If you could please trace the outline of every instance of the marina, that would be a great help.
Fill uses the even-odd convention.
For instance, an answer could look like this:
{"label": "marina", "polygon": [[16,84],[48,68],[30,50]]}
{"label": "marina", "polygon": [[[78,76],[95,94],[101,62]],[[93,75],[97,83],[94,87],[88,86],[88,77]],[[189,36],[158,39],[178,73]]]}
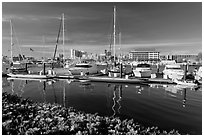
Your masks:
{"label": "marina", "polygon": [[[199,24],[200,3],[185,3],[180,4],[174,3],[139,3],[135,2],[127,3],[66,3],[28,3],[4,3],[3,11],[2,74],[2,135],[9,135],[122,135],[202,135],[202,44],[199,40],[200,36],[199,31],[202,25],[191,28],[192,24]],[[35,12],[28,11],[24,6],[36,7]],[[186,18],[184,11],[193,12]],[[174,24],[175,28],[169,29],[170,24]],[[185,7],[193,7],[190,11]],[[186,21],[191,18],[193,23]],[[13,11],[12,6],[18,7]],[[188,36],[192,32],[192,39]],[[42,6],[45,11],[42,13]],[[107,31],[109,25],[110,31]]]}

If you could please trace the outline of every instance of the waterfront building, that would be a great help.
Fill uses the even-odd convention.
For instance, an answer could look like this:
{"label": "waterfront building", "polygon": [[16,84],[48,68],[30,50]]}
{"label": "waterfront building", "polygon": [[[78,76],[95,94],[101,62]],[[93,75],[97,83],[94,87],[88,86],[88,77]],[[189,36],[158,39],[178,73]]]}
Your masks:
{"label": "waterfront building", "polygon": [[161,55],[160,58],[162,60],[174,60],[179,63],[180,62],[186,61],[189,62],[197,62],[198,58],[198,55],[196,54],[175,54],[173,55]]}
{"label": "waterfront building", "polygon": [[195,61],[198,57],[198,55],[194,54],[180,54],[176,55],[172,55],[172,59],[177,61],[178,62],[183,62],[184,60],[187,61]]}
{"label": "waterfront building", "polygon": [[159,52],[154,49],[137,49],[133,51],[130,51],[129,54],[129,59],[133,61],[158,61],[159,59]]}

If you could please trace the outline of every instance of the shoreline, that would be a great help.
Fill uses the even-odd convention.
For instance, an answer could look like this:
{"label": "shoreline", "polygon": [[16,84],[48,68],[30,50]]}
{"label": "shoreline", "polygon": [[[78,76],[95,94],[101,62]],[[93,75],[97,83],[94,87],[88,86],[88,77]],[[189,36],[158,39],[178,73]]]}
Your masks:
{"label": "shoreline", "polygon": [[56,135],[62,134],[71,135],[168,135],[177,135],[181,134],[178,131],[174,130],[169,131],[169,132],[161,130],[157,127],[145,127],[132,120],[124,119],[126,120],[121,120],[120,118],[116,117],[99,116],[98,114],[91,114],[78,111],[72,108],[66,108],[61,106],[57,104],[41,103],[35,103],[28,99],[24,99],[16,95],[12,95],[4,92],[2,94],[2,134],[5,135]]}

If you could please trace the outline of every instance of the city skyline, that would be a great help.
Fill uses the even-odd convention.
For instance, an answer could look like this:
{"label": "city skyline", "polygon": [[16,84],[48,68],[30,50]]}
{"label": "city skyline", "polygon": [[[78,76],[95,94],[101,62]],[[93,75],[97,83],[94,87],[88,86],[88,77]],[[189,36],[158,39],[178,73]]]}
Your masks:
{"label": "city skyline", "polygon": [[[66,56],[70,55],[70,49],[83,50],[90,53],[104,53],[104,49],[109,49],[110,41],[110,36],[112,32],[113,14],[113,7],[117,6],[117,21],[116,25],[117,33],[121,32],[121,46],[119,43],[117,38],[116,53],[122,52],[126,53],[140,47],[152,47],[157,49],[162,54],[171,53],[190,54],[188,53],[195,54],[202,51],[202,2],[186,2],[182,3],[178,2],[133,2],[129,3],[123,2],[110,2],[106,3],[102,2],[68,2],[64,3],[60,2],[38,3],[39,2],[31,3],[32,2],[24,3],[13,3],[2,2],[2,47],[3,55],[10,55],[10,27],[9,20],[12,19],[16,39],[14,39],[14,53],[19,55],[19,48],[15,45],[20,45],[22,54],[29,56],[41,56],[52,57],[54,53],[54,49],[56,44],[56,40],[60,23],[60,17],[63,12],[65,15],[65,46]],[[57,54],[62,53],[62,37],[61,35],[57,53]],[[31,47],[33,51],[30,50]]]}

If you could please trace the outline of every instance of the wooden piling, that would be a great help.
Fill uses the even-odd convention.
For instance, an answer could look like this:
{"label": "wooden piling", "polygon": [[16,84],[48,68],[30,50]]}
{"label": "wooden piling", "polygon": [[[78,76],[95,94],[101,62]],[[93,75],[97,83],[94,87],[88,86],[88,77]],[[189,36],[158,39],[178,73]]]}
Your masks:
{"label": "wooden piling", "polygon": [[120,67],[120,78],[122,78],[122,72],[123,66],[121,62]]}
{"label": "wooden piling", "polygon": [[28,64],[26,62],[25,67],[27,74],[28,72]]}
{"label": "wooden piling", "polygon": [[45,76],[45,67],[46,67],[44,62],[43,65],[43,73]]}
{"label": "wooden piling", "polygon": [[159,64],[155,65],[157,66],[157,75],[159,72],[159,68],[160,68]]}
{"label": "wooden piling", "polygon": [[184,66],[184,82],[186,80],[187,70],[187,63],[185,63]]}

